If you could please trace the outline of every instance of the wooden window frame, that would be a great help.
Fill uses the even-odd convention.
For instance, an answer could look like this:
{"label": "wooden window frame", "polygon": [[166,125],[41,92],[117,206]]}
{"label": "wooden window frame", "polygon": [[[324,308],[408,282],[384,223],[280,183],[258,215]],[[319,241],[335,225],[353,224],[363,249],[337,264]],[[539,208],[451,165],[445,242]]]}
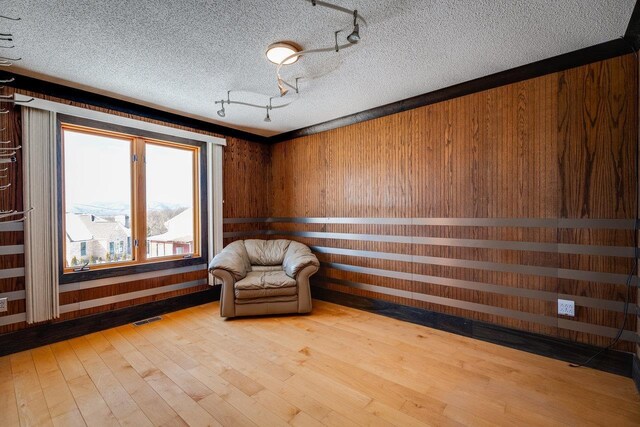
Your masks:
{"label": "wooden window frame", "polygon": [[[101,278],[118,276],[207,263],[207,220],[206,143],[82,118],[58,114],[57,121],[58,190],[59,266],[60,283],[64,284]],[[132,260],[90,266],[90,270],[78,271],[66,266],[66,260],[64,172],[64,130],[131,140],[131,210],[131,232]],[[191,151],[193,160],[193,178],[194,248],[193,253],[147,258],[147,238],[145,230],[147,221],[145,151],[147,144],[159,145]],[[137,161],[133,161],[133,155],[137,155]],[[137,238],[138,245],[133,244]]]}

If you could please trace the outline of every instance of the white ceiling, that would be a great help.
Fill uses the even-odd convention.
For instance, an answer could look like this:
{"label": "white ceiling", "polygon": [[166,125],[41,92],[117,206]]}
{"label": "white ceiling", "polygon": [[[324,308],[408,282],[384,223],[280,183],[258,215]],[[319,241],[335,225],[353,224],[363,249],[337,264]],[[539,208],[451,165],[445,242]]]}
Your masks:
{"label": "white ceiling", "polygon": [[[22,17],[20,22],[1,21],[1,31],[14,33],[16,49],[2,49],[0,54],[22,56],[15,71],[22,73],[264,135],[271,135],[312,125],[623,36],[636,0],[333,0],[334,4],[357,9],[369,23],[361,31],[362,41],[355,47],[336,53],[310,55],[283,69],[283,76],[311,76],[315,78],[301,82],[301,94],[290,107],[271,111],[272,123],[263,122],[265,111],[236,105],[228,106],[225,120],[217,117],[214,101],[225,97],[228,90],[277,95],[275,68],[263,55],[270,42],[292,39],[305,49],[332,46],[334,30],[350,27],[349,15],[312,5],[306,0],[183,0],[179,1],[163,0],[7,0],[2,2],[2,14]],[[231,99],[267,104],[267,97],[249,93],[232,93]]]}

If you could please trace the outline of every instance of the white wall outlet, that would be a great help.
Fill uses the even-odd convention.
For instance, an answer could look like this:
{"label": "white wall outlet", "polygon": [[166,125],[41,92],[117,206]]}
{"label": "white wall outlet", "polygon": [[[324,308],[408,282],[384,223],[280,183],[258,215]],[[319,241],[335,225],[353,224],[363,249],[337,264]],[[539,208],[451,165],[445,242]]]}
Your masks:
{"label": "white wall outlet", "polygon": [[0,312],[6,312],[8,309],[8,298],[4,297],[5,298],[0,298]]}
{"label": "white wall outlet", "polygon": [[575,302],[571,300],[558,299],[558,315],[564,315],[574,317],[575,315]]}

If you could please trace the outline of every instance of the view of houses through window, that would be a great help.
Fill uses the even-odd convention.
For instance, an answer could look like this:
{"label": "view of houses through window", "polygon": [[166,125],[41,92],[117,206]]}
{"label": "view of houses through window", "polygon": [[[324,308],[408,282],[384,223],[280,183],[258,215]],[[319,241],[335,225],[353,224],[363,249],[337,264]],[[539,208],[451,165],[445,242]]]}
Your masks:
{"label": "view of houses through window", "polygon": [[[63,126],[64,173],[63,188],[65,212],[64,219],[65,268],[76,269],[86,265],[104,267],[111,264],[136,263],[163,257],[182,256],[197,252],[195,234],[198,215],[195,199],[197,149],[124,136]],[[141,193],[141,186],[146,202],[143,206],[132,196]],[[143,153],[144,161],[141,165],[134,153]],[[146,223],[145,233],[138,224]]]}
{"label": "view of houses through window", "polygon": [[146,149],[147,193],[147,253],[149,257],[160,257],[170,255],[188,254],[193,252],[194,237],[193,180],[193,154],[189,151],[177,149],[173,147],[154,144],[147,144]]}

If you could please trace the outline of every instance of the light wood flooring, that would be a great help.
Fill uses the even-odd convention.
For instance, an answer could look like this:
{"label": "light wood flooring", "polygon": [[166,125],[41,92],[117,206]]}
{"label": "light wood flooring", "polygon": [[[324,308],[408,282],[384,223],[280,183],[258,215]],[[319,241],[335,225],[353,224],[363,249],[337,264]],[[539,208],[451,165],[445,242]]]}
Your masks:
{"label": "light wood flooring", "polygon": [[313,315],[242,319],[221,321],[217,302],[162,316],[164,320],[137,327],[128,325],[0,358],[0,426],[26,425],[132,425],[139,427],[154,425],[295,426],[412,425],[596,425],[619,426],[640,424],[640,399],[630,379],[585,368],[569,368],[566,363],[316,300]]}

